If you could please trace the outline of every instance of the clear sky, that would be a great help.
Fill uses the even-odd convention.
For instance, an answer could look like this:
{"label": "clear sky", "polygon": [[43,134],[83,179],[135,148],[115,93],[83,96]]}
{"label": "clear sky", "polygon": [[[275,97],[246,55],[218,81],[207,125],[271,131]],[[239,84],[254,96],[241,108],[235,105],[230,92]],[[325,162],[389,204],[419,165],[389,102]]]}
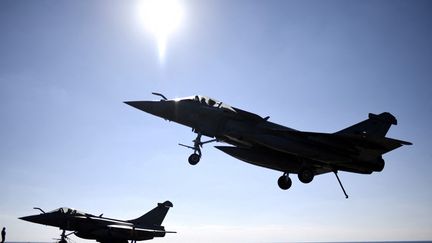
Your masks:
{"label": "clear sky", "polygon": [[[141,215],[159,202],[171,200],[174,205],[164,222],[167,229],[179,232],[154,242],[282,242],[305,241],[432,240],[432,155],[431,148],[432,100],[432,1],[200,1],[180,1],[184,14],[178,28],[166,38],[165,52],[161,57],[156,36],[145,27],[142,18],[137,17],[138,1],[28,1],[2,0],[0,7],[0,227],[7,227],[7,241],[49,241],[60,234],[60,230],[17,220],[22,216],[37,213],[32,207],[37,206],[47,210],[67,206],[91,213],[115,218],[128,219]],[[278,189],[277,180],[281,173],[247,164],[226,155],[207,144],[201,162],[193,168],[187,161],[190,151],[176,144],[190,142],[195,136],[189,128],[155,117],[123,104],[124,100],[151,100],[153,91],[161,92],[170,98],[202,94],[263,116],[270,116],[270,120],[299,130],[333,132],[367,118],[368,113],[392,112],[400,124],[391,128],[387,136],[414,142],[413,146],[403,147],[385,155],[386,166],[383,172],[366,175],[339,173],[350,197],[346,201],[333,174],[317,176],[312,183],[304,185],[293,175],[293,186],[288,192]]]}

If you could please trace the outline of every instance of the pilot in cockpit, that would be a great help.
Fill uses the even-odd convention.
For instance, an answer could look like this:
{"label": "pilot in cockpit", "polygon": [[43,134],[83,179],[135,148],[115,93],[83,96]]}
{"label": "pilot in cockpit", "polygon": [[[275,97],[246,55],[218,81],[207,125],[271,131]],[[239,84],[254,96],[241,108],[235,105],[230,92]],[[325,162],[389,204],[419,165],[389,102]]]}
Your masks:
{"label": "pilot in cockpit", "polygon": [[210,106],[214,106],[216,103],[214,100],[210,99],[209,98],[208,103]]}
{"label": "pilot in cockpit", "polygon": [[203,104],[207,104],[206,101],[204,97],[201,98],[201,103]]}

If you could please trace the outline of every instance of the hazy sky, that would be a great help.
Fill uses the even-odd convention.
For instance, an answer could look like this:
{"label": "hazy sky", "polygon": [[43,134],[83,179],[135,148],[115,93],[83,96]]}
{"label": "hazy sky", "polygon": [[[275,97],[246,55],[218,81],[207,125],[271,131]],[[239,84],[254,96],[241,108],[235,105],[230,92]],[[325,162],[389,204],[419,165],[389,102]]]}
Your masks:
{"label": "hazy sky", "polygon": [[[128,219],[139,216],[159,203],[170,199],[174,205],[163,222],[167,229],[179,232],[154,242],[281,242],[306,241],[419,240],[432,239],[432,154],[431,150],[432,98],[432,2],[427,1],[180,1],[185,15],[178,29],[167,38],[164,59],[160,58],[155,36],[147,30],[137,14],[138,1],[28,1],[2,0],[0,7],[0,227],[7,227],[7,241],[49,241],[60,234],[60,230],[17,220],[22,216],[37,213],[32,207],[37,206],[47,210],[67,206],[91,213],[115,218]],[[383,172],[366,175],[339,173],[350,197],[346,201],[333,174],[318,175],[309,185],[301,184],[293,174],[293,186],[288,192],[278,189],[277,180],[281,173],[241,162],[213,148],[213,144],[204,145],[202,162],[192,168],[187,161],[190,151],[176,144],[190,143],[195,136],[189,128],[155,117],[123,104],[124,100],[151,100],[153,91],[161,92],[170,98],[202,94],[263,116],[270,116],[270,120],[299,130],[333,132],[367,118],[368,113],[390,112],[398,118],[398,125],[391,128],[387,136],[413,142],[414,146],[406,146],[385,155],[386,166]]]}

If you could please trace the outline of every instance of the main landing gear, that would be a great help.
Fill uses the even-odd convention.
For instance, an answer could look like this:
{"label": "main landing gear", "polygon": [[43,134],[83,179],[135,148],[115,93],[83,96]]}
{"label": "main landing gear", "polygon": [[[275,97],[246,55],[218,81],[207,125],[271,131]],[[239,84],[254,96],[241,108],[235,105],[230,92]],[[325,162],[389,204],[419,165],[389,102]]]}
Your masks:
{"label": "main landing gear", "polygon": [[298,178],[301,182],[306,184],[311,182],[313,180],[314,176],[314,174],[312,170],[305,168],[303,169],[301,169],[298,174]]}
{"label": "main landing gear", "polygon": [[289,177],[288,173],[284,173],[281,177],[279,177],[278,181],[278,185],[282,190],[286,190],[290,188],[292,184],[292,180]]}
{"label": "main landing gear", "polygon": [[[305,168],[303,169],[302,169],[298,172],[298,176],[299,180],[303,183],[310,183],[313,179],[315,174],[312,170]],[[285,172],[278,180],[278,185],[282,190],[286,190],[290,188],[292,185],[292,181],[289,177],[289,174]],[[338,176],[337,172],[339,171],[335,170],[333,172],[335,175],[342,190],[344,194],[346,199],[348,199],[348,196]]]}
{"label": "main landing gear", "polygon": [[[299,170],[298,176],[299,180],[303,183],[309,183],[313,180],[314,176],[314,174],[312,170],[306,168]],[[288,173],[284,173],[278,180],[278,185],[282,190],[286,190],[290,188],[292,184],[292,180],[289,178],[289,174]]]}
{"label": "main landing gear", "polygon": [[181,146],[192,149],[194,151],[193,154],[190,155],[188,159],[189,164],[194,165],[196,165],[200,160],[202,155],[201,150],[201,149],[203,145],[204,144],[216,141],[218,140],[214,139],[208,141],[202,142],[201,139],[202,134],[201,133],[197,133],[197,137],[193,140],[194,145],[192,146],[185,145],[183,144],[178,144]]}

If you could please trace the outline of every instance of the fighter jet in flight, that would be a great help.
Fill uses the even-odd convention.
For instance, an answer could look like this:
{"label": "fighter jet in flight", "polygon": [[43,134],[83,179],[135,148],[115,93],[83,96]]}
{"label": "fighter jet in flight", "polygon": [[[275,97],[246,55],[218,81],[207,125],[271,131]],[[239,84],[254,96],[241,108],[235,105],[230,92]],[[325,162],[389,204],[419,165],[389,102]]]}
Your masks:
{"label": "fighter jet in flight", "polygon": [[[46,212],[39,208],[33,208],[40,210],[41,214],[22,217],[20,219],[34,223],[58,227],[63,231],[59,243],[67,243],[68,235],[72,234],[84,239],[91,239],[103,243],[128,243],[128,240],[134,241],[149,240],[155,237],[164,237],[166,233],[177,233],[172,231],[167,231],[161,225],[170,207],[174,206],[169,200],[163,203],[159,203],[155,208],[138,218],[130,220],[121,220],[103,217],[102,214],[98,216],[78,211],[74,209],[64,207],[48,212]],[[73,231],[68,234],[64,231]]]}
{"label": "fighter jet in flight", "polygon": [[[348,197],[337,174],[338,171],[343,171],[364,174],[383,171],[384,163],[382,155],[403,145],[410,145],[412,143],[385,137],[391,125],[397,125],[397,120],[392,114],[385,112],[378,115],[370,113],[368,119],[334,133],[305,132],[292,129],[269,121],[269,117],[262,117],[258,115],[226,104],[211,98],[199,95],[169,100],[164,95],[157,93],[152,93],[163,98],[159,101],[128,101],[124,103],[136,108],[169,121],[173,121],[192,128],[193,132],[198,133],[191,146],[179,144],[194,151],[189,158],[189,164],[194,165],[200,161],[202,155],[201,148],[204,144],[216,141],[228,143],[234,146],[214,146],[218,149],[238,159],[255,165],[280,171],[284,174],[278,179],[279,188],[286,190],[293,184],[288,174],[297,174],[300,181],[304,183],[309,183],[313,180],[314,176],[330,172],[334,173],[346,197]],[[200,141],[203,135],[213,138],[207,141]]]}

